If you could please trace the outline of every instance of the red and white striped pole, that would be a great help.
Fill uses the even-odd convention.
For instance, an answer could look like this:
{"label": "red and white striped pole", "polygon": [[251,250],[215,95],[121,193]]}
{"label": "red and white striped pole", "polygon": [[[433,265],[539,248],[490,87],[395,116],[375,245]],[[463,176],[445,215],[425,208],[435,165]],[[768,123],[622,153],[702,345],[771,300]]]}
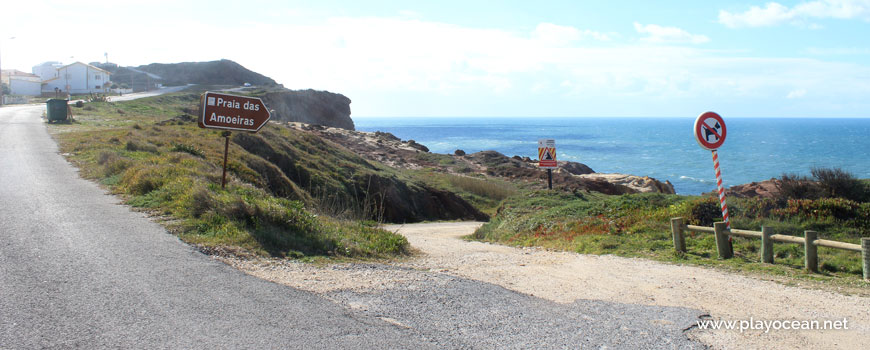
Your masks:
{"label": "red and white striped pole", "polygon": [[[718,156],[717,150],[716,152],[715,148],[712,152],[712,156],[717,184],[718,194],[719,199],[723,218],[726,224],[726,228],[729,230],[731,229],[728,210],[726,202],[725,190],[723,186]],[[730,241],[730,235],[729,238]]]}
{"label": "red and white striped pole", "polygon": [[727,229],[731,230],[729,215],[725,195],[725,190],[723,184],[720,168],[717,150],[724,142],[727,135],[727,131],[724,120],[721,116],[714,112],[709,111],[701,114],[696,120],[694,127],[694,135],[697,142],[703,149],[710,150],[712,153],[718,193],[723,219],[726,224]]}

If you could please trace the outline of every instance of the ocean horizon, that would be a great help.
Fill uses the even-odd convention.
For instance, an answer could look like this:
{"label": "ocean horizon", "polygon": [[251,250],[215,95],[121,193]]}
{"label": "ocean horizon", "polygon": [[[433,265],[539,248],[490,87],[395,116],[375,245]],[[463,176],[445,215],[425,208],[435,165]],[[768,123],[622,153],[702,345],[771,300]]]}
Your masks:
{"label": "ocean horizon", "polygon": [[[412,139],[426,146],[434,153],[453,153],[457,148],[469,153],[493,149],[508,156],[518,155],[537,159],[537,139],[555,138],[558,160],[583,163],[600,173],[619,173],[652,177],[661,181],[670,180],[678,194],[694,195],[712,191],[716,189],[711,152],[700,148],[693,137],[692,129],[695,118],[675,117],[459,117],[354,117],[356,130],[389,132],[404,140]],[[865,150],[870,149],[870,118],[726,118],[727,133],[726,140],[719,152],[723,182],[726,187],[765,180],[787,173],[808,175],[812,167],[842,168],[860,178],[870,178],[870,161]]]}

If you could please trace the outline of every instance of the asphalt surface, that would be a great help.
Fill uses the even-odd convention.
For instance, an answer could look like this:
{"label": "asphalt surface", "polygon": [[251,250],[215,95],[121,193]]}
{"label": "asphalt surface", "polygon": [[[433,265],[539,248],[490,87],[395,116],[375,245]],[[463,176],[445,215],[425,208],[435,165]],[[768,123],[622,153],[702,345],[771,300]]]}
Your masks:
{"label": "asphalt surface", "polygon": [[[687,338],[685,332],[703,312],[697,310],[588,301],[558,304],[485,283],[432,272],[418,272],[421,277],[395,287],[337,291],[320,295],[295,289],[246,275],[189,247],[141,214],[130,210],[94,184],[79,178],[74,168],[64,160],[39,117],[44,107],[0,107],[0,349],[77,348],[195,349],[204,348],[256,349],[315,348],[345,349],[518,348],[694,349],[703,347]],[[389,265],[348,265],[355,269],[401,269]]]}
{"label": "asphalt surface", "polygon": [[688,339],[684,331],[694,326],[703,313],[697,310],[682,308],[624,304],[593,300],[579,300],[569,304],[561,304],[509,290],[499,286],[440,273],[419,271],[379,264],[356,264],[343,267],[352,270],[387,270],[403,276],[402,280],[386,288],[347,289],[325,293],[328,298],[368,315],[386,320],[411,331],[428,341],[435,342],[439,348],[488,349],[702,349],[706,347]]}

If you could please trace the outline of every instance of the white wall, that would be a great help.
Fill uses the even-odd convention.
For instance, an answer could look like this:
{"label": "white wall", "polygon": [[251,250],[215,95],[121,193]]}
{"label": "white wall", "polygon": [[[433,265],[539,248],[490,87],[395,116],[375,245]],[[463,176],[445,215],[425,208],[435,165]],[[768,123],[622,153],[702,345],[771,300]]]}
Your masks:
{"label": "white wall", "polygon": [[11,94],[18,95],[37,96],[41,94],[41,82],[35,81],[12,78],[10,81],[10,86]]}
{"label": "white wall", "polygon": [[32,73],[40,76],[43,81],[51,79],[57,76],[57,71],[58,65],[41,65],[32,67]]}

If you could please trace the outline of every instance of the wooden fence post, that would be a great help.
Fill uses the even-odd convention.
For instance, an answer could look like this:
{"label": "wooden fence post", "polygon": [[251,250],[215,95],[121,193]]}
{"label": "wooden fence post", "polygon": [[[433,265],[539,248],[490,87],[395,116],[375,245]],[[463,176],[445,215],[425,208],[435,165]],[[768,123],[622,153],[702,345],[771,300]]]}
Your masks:
{"label": "wooden fence post", "polygon": [[864,280],[870,282],[870,238],[865,237],[861,239],[862,254],[863,266],[863,274]]}
{"label": "wooden fence post", "polygon": [[685,253],[686,251],[685,239],[683,231],[683,217],[671,218],[671,226],[673,238],[674,247],[676,251]]}
{"label": "wooden fence post", "polygon": [[761,254],[762,262],[765,263],[774,264],[773,241],[771,237],[773,233],[773,229],[770,227],[762,226],[762,250]]}
{"label": "wooden fence post", "polygon": [[814,244],[818,237],[817,231],[805,231],[805,265],[806,269],[812,272],[818,272],[818,263],[817,246]]}
{"label": "wooden fence post", "polygon": [[728,235],[724,232],[727,230],[727,223],[723,222],[715,222],[714,225],[714,230],[718,254],[720,259],[729,259],[733,257],[733,251],[730,243],[728,239]]}

